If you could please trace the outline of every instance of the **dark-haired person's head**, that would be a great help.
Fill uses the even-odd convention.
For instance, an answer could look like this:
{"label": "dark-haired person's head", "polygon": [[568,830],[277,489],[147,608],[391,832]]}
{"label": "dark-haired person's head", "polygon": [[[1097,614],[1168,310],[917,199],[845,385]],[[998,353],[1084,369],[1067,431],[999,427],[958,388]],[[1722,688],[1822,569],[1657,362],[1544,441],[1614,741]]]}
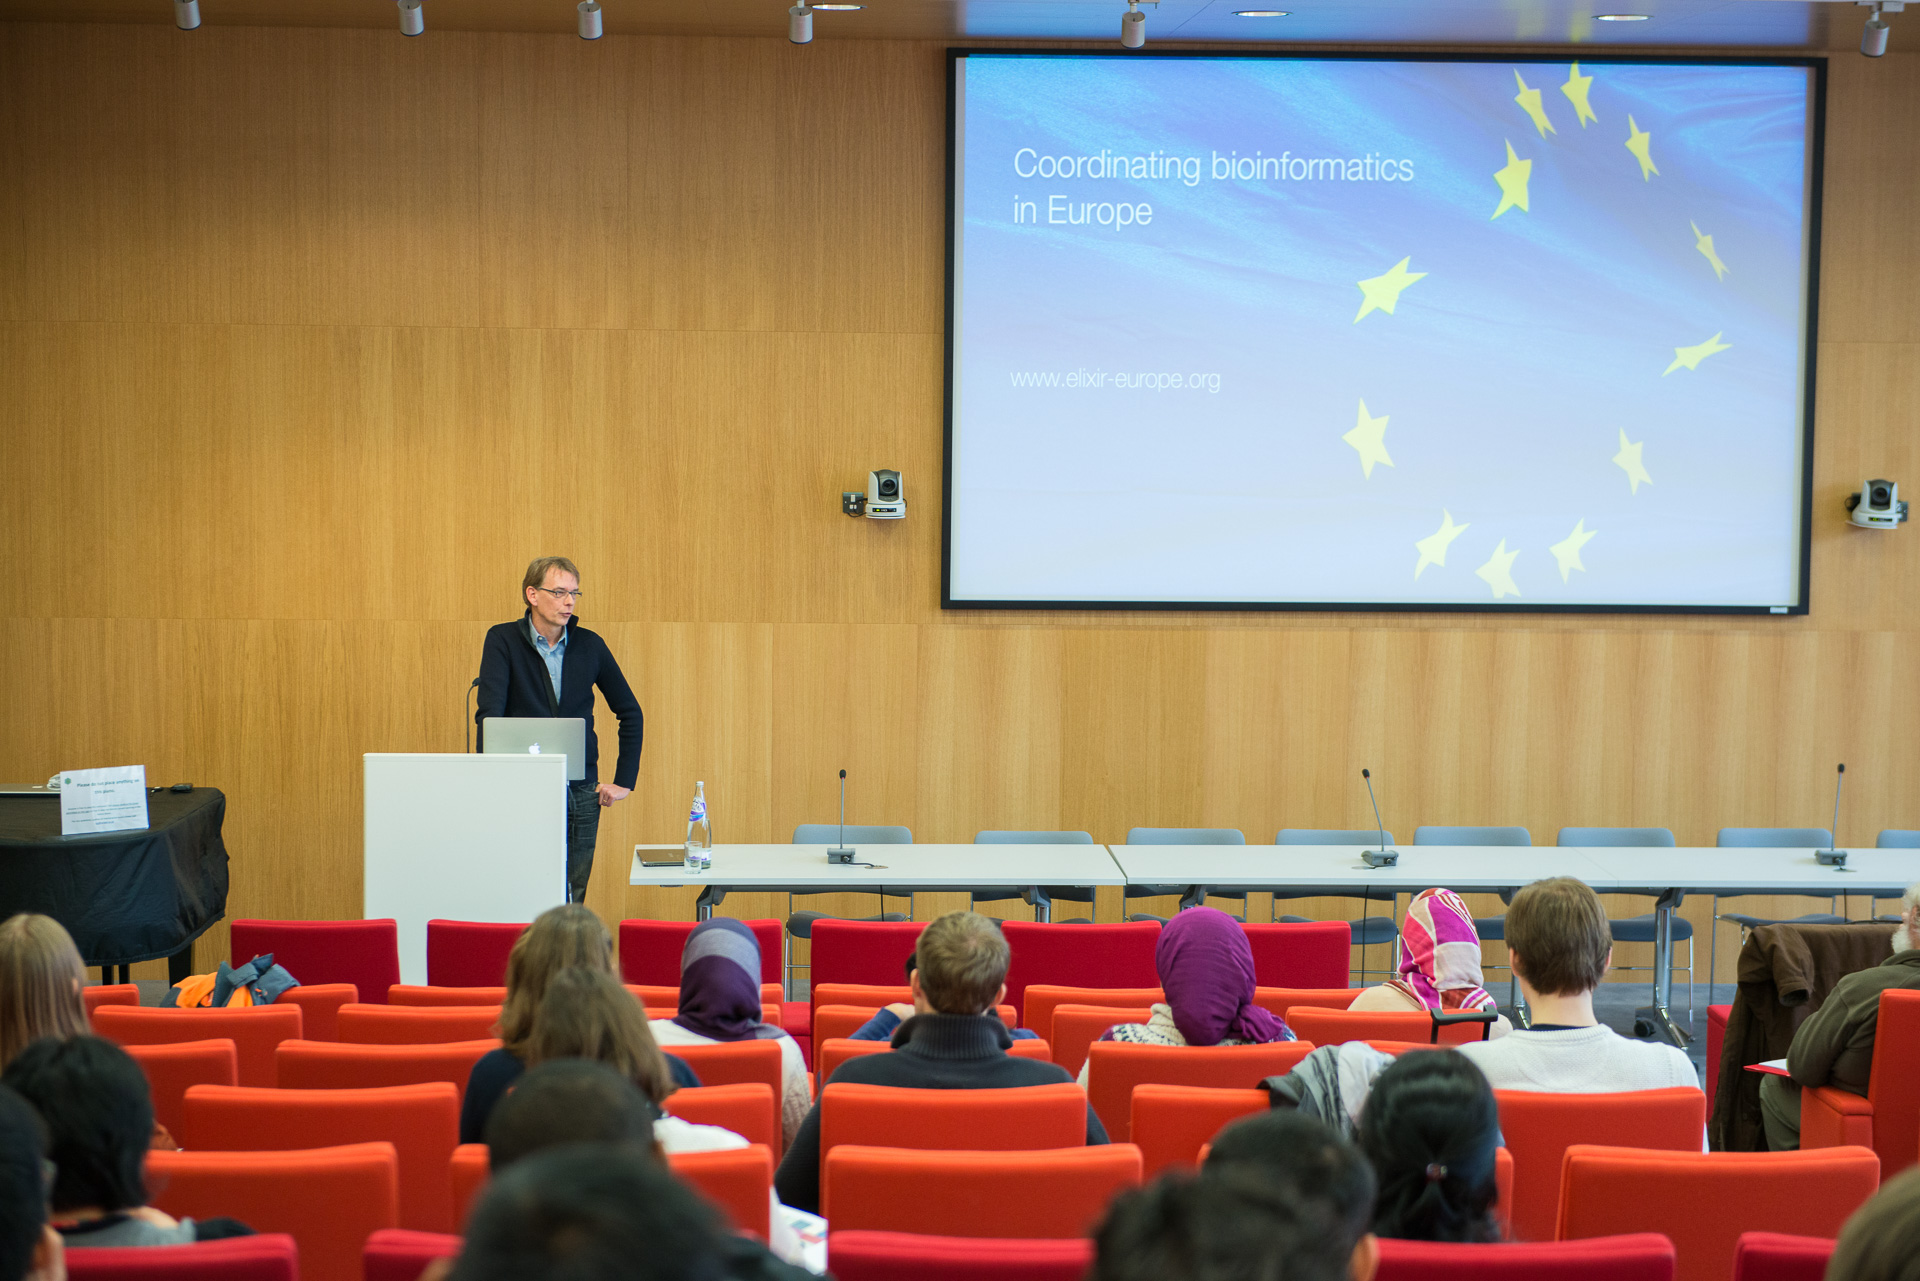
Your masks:
{"label": "dark-haired person's head", "polygon": [[1300,1197],[1251,1163],[1232,1163],[1197,1178],[1175,1173],[1116,1198],[1095,1235],[1096,1259],[1088,1281],[1371,1281],[1378,1255],[1370,1248],[1343,1248],[1340,1238],[1328,1231],[1324,1209]]}
{"label": "dark-haired person's head", "polygon": [[463,1250],[451,1273],[452,1281],[706,1281],[722,1275],[723,1230],[710,1207],[645,1152],[630,1145],[570,1143],[530,1155],[495,1175],[473,1209]]}
{"label": "dark-haired person's head", "polygon": [[1825,1274],[1827,1281],[1920,1281],[1920,1169],[1911,1168],[1890,1180],[1846,1222],[1837,1241]]}
{"label": "dark-haired person's head", "polygon": [[1203,1173],[1205,1178],[1240,1169],[1267,1179],[1324,1217],[1325,1228],[1349,1253],[1361,1248],[1372,1227],[1377,1184],[1371,1165],[1355,1146],[1321,1120],[1289,1109],[1256,1114],[1229,1125],[1213,1141]]}
{"label": "dark-haired person's head", "polygon": [[145,1206],[144,1160],[152,1138],[154,1122],[149,1085],[139,1065],[119,1046],[94,1036],[79,1036],[63,1041],[50,1038],[34,1042],[14,1058],[0,1075],[0,1083],[15,1089],[35,1109],[45,1124],[50,1138],[50,1158],[58,1169],[51,1191],[51,1206],[57,1213],[80,1210],[119,1211]]}
{"label": "dark-haired person's head", "polygon": [[633,1082],[603,1063],[580,1059],[557,1059],[539,1064],[524,1074],[491,1113],[485,1131],[491,1170],[496,1173],[543,1149],[566,1144],[593,1143],[632,1145],[647,1157],[652,1152],[654,1108]]}
{"label": "dark-haired person's head", "polygon": [[1451,1242],[1489,1242],[1500,1237],[1492,1212],[1497,1196],[1495,1155],[1500,1137],[1495,1099],[1483,1073],[1462,1055],[1448,1050],[1424,1050],[1404,1053],[1375,1080],[1358,1123],[1359,1146],[1373,1168],[1378,1186],[1373,1231],[1386,1238]]}
{"label": "dark-haired person's head", "polygon": [[0,1281],[61,1281],[65,1274],[62,1238],[48,1223],[48,1189],[45,1164],[48,1142],[44,1125],[31,1106],[14,1091],[0,1085]]}

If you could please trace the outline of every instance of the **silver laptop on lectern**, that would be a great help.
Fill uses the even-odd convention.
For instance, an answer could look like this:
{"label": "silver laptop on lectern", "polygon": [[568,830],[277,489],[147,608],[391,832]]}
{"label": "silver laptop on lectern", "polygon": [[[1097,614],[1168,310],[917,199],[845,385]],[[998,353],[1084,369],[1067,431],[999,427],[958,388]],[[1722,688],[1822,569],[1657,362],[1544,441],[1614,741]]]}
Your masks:
{"label": "silver laptop on lectern", "polygon": [[535,718],[489,717],[482,722],[482,750],[486,754],[565,754],[567,761],[567,776],[570,781],[582,781],[586,778],[585,720],[581,718]]}

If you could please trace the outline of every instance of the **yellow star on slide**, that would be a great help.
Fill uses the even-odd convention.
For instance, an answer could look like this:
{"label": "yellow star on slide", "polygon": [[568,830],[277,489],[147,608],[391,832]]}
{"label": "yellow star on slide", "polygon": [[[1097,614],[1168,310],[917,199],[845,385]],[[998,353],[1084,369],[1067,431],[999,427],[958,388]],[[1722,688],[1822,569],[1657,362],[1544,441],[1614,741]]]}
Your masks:
{"label": "yellow star on slide", "polygon": [[1629,115],[1630,137],[1624,144],[1639,162],[1644,181],[1649,181],[1651,175],[1656,175],[1660,172],[1650,156],[1650,133],[1640,130],[1633,118]]}
{"label": "yellow star on slide", "polygon": [[1689,370],[1696,370],[1700,362],[1707,357],[1730,348],[1731,344],[1723,344],[1719,342],[1721,334],[1717,333],[1706,341],[1690,347],[1676,347],[1674,360],[1663,373],[1663,377],[1677,369],[1684,367]]}
{"label": "yellow star on slide", "polygon": [[1518,158],[1509,141],[1506,145],[1507,165],[1493,175],[1502,192],[1501,201],[1491,217],[1495,219],[1511,208],[1516,207],[1529,212],[1528,187],[1532,160]]}
{"label": "yellow star on slide", "polygon": [[1689,222],[1696,237],[1696,247],[1707,259],[1716,273],[1716,279],[1723,279],[1727,269],[1714,248],[1712,236],[1702,233],[1695,223]]}
{"label": "yellow star on slide", "polygon": [[1357,425],[1342,436],[1342,440],[1355,449],[1359,456],[1364,476],[1370,478],[1375,462],[1390,466],[1394,466],[1384,446],[1383,438],[1390,416],[1370,417],[1364,402],[1360,400]]}
{"label": "yellow star on slide", "polygon": [[1555,557],[1564,582],[1568,581],[1570,571],[1576,569],[1586,572],[1579,553],[1583,546],[1595,536],[1596,531],[1586,531],[1582,518],[1565,540],[1550,546],[1549,550]]}
{"label": "yellow star on slide", "polygon": [[1642,462],[1642,452],[1645,442],[1629,443],[1623,429],[1619,431],[1620,450],[1611,460],[1626,472],[1631,486],[1630,492],[1636,494],[1639,483],[1653,483]]}
{"label": "yellow star on slide", "polygon": [[1519,550],[1508,551],[1503,538],[1488,560],[1474,572],[1488,583],[1496,600],[1510,594],[1516,596],[1520,595],[1511,575],[1511,566]]}
{"label": "yellow star on slide", "polygon": [[1450,543],[1468,528],[1468,524],[1454,524],[1448,510],[1443,509],[1443,523],[1435,533],[1417,541],[1415,545],[1420,554],[1414,572],[1415,580],[1429,564],[1444,567],[1447,550]]}
{"label": "yellow star on slide", "polygon": [[1412,273],[1407,270],[1411,256],[1404,258],[1385,274],[1357,282],[1363,293],[1363,303],[1355,319],[1355,323],[1374,310],[1381,310],[1390,315],[1394,313],[1400,293],[1413,283],[1423,278],[1428,272]]}
{"label": "yellow star on slide", "polygon": [[1514,74],[1520,89],[1514,100],[1528,115],[1535,125],[1540,137],[1555,131],[1544,110],[1541,90],[1528,87],[1517,68]]}
{"label": "yellow star on slide", "polygon": [[1589,94],[1592,77],[1580,75],[1579,66],[1576,61],[1571,67],[1569,78],[1561,87],[1561,91],[1573,105],[1582,128],[1590,121],[1597,121],[1597,117],[1592,110],[1589,101]]}

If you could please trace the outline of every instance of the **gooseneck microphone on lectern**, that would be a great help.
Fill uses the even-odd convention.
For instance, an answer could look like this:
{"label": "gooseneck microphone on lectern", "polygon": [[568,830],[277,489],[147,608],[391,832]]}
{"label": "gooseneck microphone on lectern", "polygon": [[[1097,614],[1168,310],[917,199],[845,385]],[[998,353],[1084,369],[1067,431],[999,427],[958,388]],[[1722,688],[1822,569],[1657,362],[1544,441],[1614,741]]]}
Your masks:
{"label": "gooseneck microphone on lectern", "polygon": [[839,771],[840,789],[840,817],[839,821],[840,837],[838,845],[826,851],[829,864],[851,864],[854,860],[855,850],[846,846],[844,841],[845,789],[847,773],[844,768]]}
{"label": "gooseneck microphone on lectern", "polygon": [[1830,866],[1845,869],[1847,856],[1846,850],[1837,849],[1838,822],[1841,794],[1844,781],[1844,763],[1839,763],[1837,771],[1833,822],[1828,849],[1815,851],[1817,863],[1822,866]]}
{"label": "gooseneck microphone on lectern", "polygon": [[1370,771],[1363,767],[1362,773],[1376,817],[1380,846],[1377,850],[1363,850],[1361,856],[1367,867],[1390,867],[1397,866],[1399,852],[1388,848],[1384,833],[1384,827],[1370,781]]}
{"label": "gooseneck microphone on lectern", "polygon": [[467,696],[463,698],[463,707],[467,712],[465,719],[467,750],[470,755],[474,751],[473,731],[475,726],[472,691],[480,685],[480,677],[475,677],[468,688]]}

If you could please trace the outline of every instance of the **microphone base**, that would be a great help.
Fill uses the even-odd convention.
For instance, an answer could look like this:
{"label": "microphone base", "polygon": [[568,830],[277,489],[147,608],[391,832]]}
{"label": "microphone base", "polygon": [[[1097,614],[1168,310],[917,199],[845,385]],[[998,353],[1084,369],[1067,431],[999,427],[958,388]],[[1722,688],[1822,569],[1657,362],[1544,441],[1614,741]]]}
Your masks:
{"label": "microphone base", "polygon": [[1847,851],[1839,850],[1816,850],[1815,855],[1818,865],[1845,869],[1847,861]]}
{"label": "microphone base", "polygon": [[827,849],[827,861],[833,865],[849,865],[854,862],[856,850],[852,848],[835,847]]}
{"label": "microphone base", "polygon": [[1362,850],[1361,855],[1362,859],[1366,866],[1374,868],[1397,866],[1399,855],[1398,850],[1386,849],[1380,850]]}

